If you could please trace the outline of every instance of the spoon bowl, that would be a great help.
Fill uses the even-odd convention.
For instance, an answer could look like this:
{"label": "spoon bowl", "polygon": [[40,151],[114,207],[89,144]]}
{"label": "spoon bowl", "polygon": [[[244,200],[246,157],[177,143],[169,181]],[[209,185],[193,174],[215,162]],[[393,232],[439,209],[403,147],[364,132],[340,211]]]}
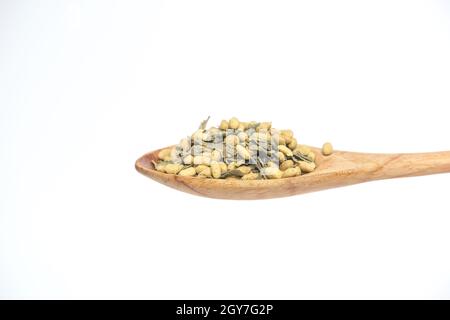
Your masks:
{"label": "spoon bowl", "polygon": [[214,179],[174,175],[156,171],[152,162],[158,160],[158,153],[162,148],[146,154],[136,161],[135,166],[138,172],[162,184],[181,191],[200,196],[219,199],[252,200],[285,197],[376,180],[450,172],[450,151],[427,153],[405,154],[374,154],[340,151],[335,151],[331,156],[322,156],[320,148],[310,147],[316,154],[316,171],[295,177],[278,179],[257,180]]}

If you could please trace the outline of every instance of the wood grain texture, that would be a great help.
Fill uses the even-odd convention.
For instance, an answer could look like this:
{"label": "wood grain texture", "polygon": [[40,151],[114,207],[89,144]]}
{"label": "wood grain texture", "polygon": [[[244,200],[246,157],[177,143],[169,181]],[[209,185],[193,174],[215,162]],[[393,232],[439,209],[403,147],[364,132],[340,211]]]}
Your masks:
{"label": "wood grain texture", "polygon": [[200,196],[222,199],[251,200],[284,197],[376,180],[393,178],[425,175],[450,172],[450,151],[430,153],[408,154],[371,154],[340,151],[336,151],[330,156],[324,157],[318,148],[310,148],[315,151],[317,168],[314,172],[295,177],[271,180],[253,180],[247,181],[199,178],[195,177],[186,177],[162,173],[155,170],[151,160],[156,161],[158,153],[161,149],[146,154],[137,160],[135,166],[140,173],[158,182],[175,189]]}

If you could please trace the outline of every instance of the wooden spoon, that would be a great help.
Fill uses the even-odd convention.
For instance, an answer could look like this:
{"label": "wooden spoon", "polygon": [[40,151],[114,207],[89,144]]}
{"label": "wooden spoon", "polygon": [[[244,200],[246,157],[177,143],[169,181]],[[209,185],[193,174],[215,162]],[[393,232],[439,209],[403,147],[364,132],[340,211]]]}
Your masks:
{"label": "wooden spoon", "polygon": [[269,180],[250,180],[246,181],[187,177],[162,173],[155,170],[151,160],[156,161],[158,153],[161,149],[148,153],[137,160],[135,166],[137,171],[158,182],[178,190],[200,196],[223,199],[250,200],[284,197],[376,180],[403,177],[426,175],[450,172],[450,151],[430,153],[404,154],[373,154],[336,151],[331,156],[323,156],[319,148],[311,148],[316,154],[317,169],[311,173],[295,177]]}

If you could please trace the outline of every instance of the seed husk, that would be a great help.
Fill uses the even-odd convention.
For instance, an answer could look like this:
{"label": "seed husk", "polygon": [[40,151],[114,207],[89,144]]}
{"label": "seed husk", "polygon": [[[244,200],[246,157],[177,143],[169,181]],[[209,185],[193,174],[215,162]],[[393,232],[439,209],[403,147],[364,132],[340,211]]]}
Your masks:
{"label": "seed husk", "polygon": [[234,135],[230,135],[226,137],[225,142],[228,145],[233,146],[238,144],[240,140],[238,136]]}
{"label": "seed husk", "polygon": [[193,164],[193,159],[195,158],[191,155],[187,155],[187,156],[183,158],[183,163],[187,165]]}
{"label": "seed husk", "polygon": [[214,161],[220,161],[222,158],[221,152],[217,150],[213,150],[215,151],[212,151],[211,156],[211,160]]}
{"label": "seed husk", "polygon": [[303,145],[297,145],[297,146],[294,151],[296,151],[304,155],[308,155],[311,151],[312,150],[308,147]]}
{"label": "seed husk", "polygon": [[241,145],[237,145],[236,148],[237,152],[243,159],[248,160],[249,160],[251,156],[249,151],[244,147]]}

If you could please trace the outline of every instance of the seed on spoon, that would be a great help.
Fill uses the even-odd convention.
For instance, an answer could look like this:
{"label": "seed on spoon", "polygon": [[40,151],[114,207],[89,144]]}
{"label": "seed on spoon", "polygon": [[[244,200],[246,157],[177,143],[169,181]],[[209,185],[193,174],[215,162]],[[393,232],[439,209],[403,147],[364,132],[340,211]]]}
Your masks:
{"label": "seed on spoon", "polygon": [[229,120],[229,128],[232,129],[236,129],[238,128],[240,124],[239,120],[235,117],[234,117]]}
{"label": "seed on spoon", "polygon": [[[260,179],[274,179],[294,177],[298,175],[312,172],[316,167],[315,161],[316,155],[311,149],[298,143],[292,130],[279,130],[273,127],[271,122],[241,121],[234,117],[228,120],[222,120],[218,127],[206,127],[209,118],[201,123],[200,127],[192,135],[180,140],[179,144],[174,147],[163,149],[158,154],[158,161],[152,163],[157,171],[185,176],[196,176],[202,178],[251,180]],[[332,153],[332,145],[325,144],[322,149],[322,154],[327,155]]]}
{"label": "seed on spoon", "polygon": [[322,153],[324,156],[328,156],[332,154],[333,152],[333,147],[331,143],[328,142],[324,144],[322,148]]}
{"label": "seed on spoon", "polygon": [[300,175],[301,171],[302,170],[298,167],[293,167],[286,169],[283,173],[283,178],[293,177],[299,175]]}
{"label": "seed on spoon", "polygon": [[192,176],[196,175],[196,171],[194,167],[190,167],[185,169],[184,169],[179,172],[178,175],[183,176]]}
{"label": "seed on spoon", "polygon": [[211,165],[211,173],[212,177],[216,179],[220,178],[221,174],[221,166],[216,162],[212,162]]}
{"label": "seed on spoon", "polygon": [[225,131],[228,129],[229,125],[228,121],[224,120],[222,120],[219,126],[219,129]]}
{"label": "seed on spoon", "polygon": [[169,148],[161,150],[158,154],[158,158],[162,160],[165,160],[169,155],[170,157],[171,150],[172,149]]}
{"label": "seed on spoon", "polygon": [[178,174],[176,173],[180,172],[183,167],[182,165],[178,164],[172,164],[170,163],[165,166],[165,172],[169,174]]}

